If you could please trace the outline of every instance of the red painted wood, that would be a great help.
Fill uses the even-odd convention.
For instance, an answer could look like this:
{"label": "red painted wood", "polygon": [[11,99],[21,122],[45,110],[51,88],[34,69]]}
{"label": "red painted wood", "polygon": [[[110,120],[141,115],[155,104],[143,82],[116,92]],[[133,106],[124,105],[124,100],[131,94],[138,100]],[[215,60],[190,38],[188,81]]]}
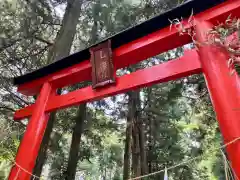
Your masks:
{"label": "red painted wood", "polygon": [[[174,48],[186,44],[192,40],[187,36],[179,36],[177,31],[175,30],[170,31],[168,27],[164,29],[159,31],[151,34],[133,42],[122,46],[113,51],[113,63],[115,69],[119,69],[125,67],[163,52],[169,49],[173,49]],[[23,94],[28,95],[33,95],[37,93],[41,84],[47,81],[53,83],[54,87],[58,88],[72,84],[84,81],[91,80],[91,65],[89,60],[78,64],[68,68],[52,74],[46,77],[41,78],[29,83],[23,84],[18,87],[18,91]],[[176,41],[177,38],[180,41]]]}
{"label": "red painted wood", "polygon": [[[46,108],[48,112],[59,109],[78,104],[84,102],[96,100],[105,97],[121,93],[131,90],[151,85],[156,83],[165,82],[173,80],[201,72],[201,69],[199,61],[197,52],[194,50],[189,50],[184,53],[184,56],[178,59],[174,60],[158,65],[148,68],[126,75],[117,78],[117,81],[115,86],[106,87],[102,89],[97,90],[93,90],[92,87],[88,87],[71,92],[65,95],[57,96],[51,98]],[[26,117],[29,117],[31,114],[35,105],[33,105],[17,111],[14,116],[14,120],[19,120]]]}
{"label": "red painted wood", "polygon": [[[230,75],[230,70],[227,66],[227,61],[229,57],[227,52],[222,49],[210,45],[208,46],[200,46],[199,49],[201,62],[203,70],[212,101],[217,117],[222,134],[223,134],[224,142],[227,143],[239,137],[240,137],[240,119],[239,121],[240,113],[240,80],[237,74]],[[237,177],[239,177],[235,179],[240,179],[240,141],[238,141],[228,147],[227,150],[229,159],[235,172]],[[206,32],[213,26],[209,23],[205,22],[198,22],[196,27],[197,39],[201,43],[205,42],[206,38]]]}
{"label": "red painted wood", "polygon": [[[113,51],[115,68],[117,69],[125,67],[138,62],[145,59],[161,53],[170,49],[172,49],[190,42],[192,40],[187,36],[179,36],[178,32],[173,28],[171,32],[169,27],[150,34],[144,37],[122,46]],[[49,82],[53,83],[55,87],[61,87],[80,82],[87,80],[91,80],[91,66],[89,61],[86,61],[71,67],[52,74],[48,76],[38,79],[32,82],[21,85],[18,87],[18,91],[23,94],[29,95],[33,95],[38,93],[41,86],[44,82]],[[209,20],[215,23],[218,21],[225,21],[229,14],[232,14],[232,16],[240,16],[240,0],[231,0],[219,5],[201,13],[194,17],[203,20]]]}
{"label": "red painted wood", "polygon": [[91,78],[91,65],[89,61],[85,61],[80,63],[60,71],[56,73],[51,74],[45,77],[35,80],[34,81],[29,83],[23,84],[18,87],[18,91],[23,94],[28,95],[33,95],[40,91],[39,90],[39,89],[44,82],[49,82],[55,87],[62,87],[67,85],[72,84],[83,81],[92,79]]}
{"label": "red painted wood", "polygon": [[218,24],[220,22],[225,22],[227,18],[228,18],[230,14],[232,18],[235,17],[239,17],[240,15],[240,9],[239,11],[240,4],[240,0],[228,0],[227,2],[220,4],[219,5],[202,12],[196,16],[193,16],[197,19],[203,21],[203,20],[208,21],[214,24]]}
{"label": "red painted wood", "polygon": [[[30,176],[31,177],[29,173],[31,173],[34,167],[35,163],[44,133],[45,130],[47,125],[48,118],[48,114],[45,113],[45,109],[48,103],[48,100],[51,95],[52,89],[49,83],[45,83],[42,88],[39,97],[38,97],[35,105],[34,110],[29,122],[23,138],[19,147],[15,162],[18,164],[13,166],[8,179],[11,180],[30,180]],[[24,169],[20,169],[19,166],[23,168]]]}

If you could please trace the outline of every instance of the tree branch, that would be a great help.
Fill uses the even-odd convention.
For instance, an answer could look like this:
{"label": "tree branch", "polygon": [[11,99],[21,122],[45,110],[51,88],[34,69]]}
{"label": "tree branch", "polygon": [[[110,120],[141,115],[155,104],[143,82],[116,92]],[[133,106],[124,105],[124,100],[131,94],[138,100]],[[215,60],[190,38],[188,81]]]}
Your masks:
{"label": "tree branch", "polygon": [[0,52],[4,51],[5,49],[10,47],[14,45],[16,43],[22,40],[21,38],[18,39],[7,42],[6,43],[4,39],[0,39]]}
{"label": "tree branch", "polygon": [[17,111],[12,108],[4,106],[0,106],[0,109],[8,109],[6,110],[14,112]]}
{"label": "tree branch", "polygon": [[53,44],[53,43],[46,40],[40,37],[34,36],[35,39],[39,41],[43,42],[49,45],[50,46],[54,45]]}

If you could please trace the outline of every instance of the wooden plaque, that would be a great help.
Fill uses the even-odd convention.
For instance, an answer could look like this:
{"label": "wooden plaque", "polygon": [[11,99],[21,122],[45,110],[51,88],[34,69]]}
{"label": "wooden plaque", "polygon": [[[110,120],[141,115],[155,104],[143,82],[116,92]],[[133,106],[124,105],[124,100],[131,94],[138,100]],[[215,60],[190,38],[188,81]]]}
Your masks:
{"label": "wooden plaque", "polygon": [[108,41],[98,45],[96,47],[90,48],[90,52],[91,56],[90,60],[92,65],[92,78],[93,88],[101,87],[110,84],[115,83],[114,72],[112,58],[111,42],[109,39]]}

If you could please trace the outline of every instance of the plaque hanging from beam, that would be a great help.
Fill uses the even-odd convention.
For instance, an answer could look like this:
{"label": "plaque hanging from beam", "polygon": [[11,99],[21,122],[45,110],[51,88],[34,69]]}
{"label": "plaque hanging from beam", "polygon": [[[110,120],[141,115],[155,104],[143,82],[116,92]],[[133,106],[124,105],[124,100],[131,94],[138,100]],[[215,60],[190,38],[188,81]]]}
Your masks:
{"label": "plaque hanging from beam", "polygon": [[92,66],[92,86],[94,89],[98,87],[102,87],[106,85],[115,83],[114,72],[112,56],[111,41],[109,40],[96,46],[91,48],[90,49],[91,58],[90,59]]}

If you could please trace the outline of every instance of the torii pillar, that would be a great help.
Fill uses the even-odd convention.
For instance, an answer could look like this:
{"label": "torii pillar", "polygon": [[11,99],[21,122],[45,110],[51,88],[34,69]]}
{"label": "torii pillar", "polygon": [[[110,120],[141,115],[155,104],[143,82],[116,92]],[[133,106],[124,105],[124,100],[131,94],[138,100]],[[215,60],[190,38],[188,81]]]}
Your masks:
{"label": "torii pillar", "polygon": [[[228,66],[229,53],[225,51],[227,50],[221,48],[214,45],[206,45],[207,39],[207,35],[209,31],[213,26],[211,23],[204,21],[197,21],[196,26],[196,37],[197,41],[201,44],[198,48],[203,71],[212,102],[214,107],[219,124],[223,137],[225,145],[226,144],[240,137],[240,79],[236,72],[231,76],[230,74],[231,69]],[[230,145],[226,148],[230,162],[231,162],[232,168],[237,179],[240,179],[240,139]]]}

